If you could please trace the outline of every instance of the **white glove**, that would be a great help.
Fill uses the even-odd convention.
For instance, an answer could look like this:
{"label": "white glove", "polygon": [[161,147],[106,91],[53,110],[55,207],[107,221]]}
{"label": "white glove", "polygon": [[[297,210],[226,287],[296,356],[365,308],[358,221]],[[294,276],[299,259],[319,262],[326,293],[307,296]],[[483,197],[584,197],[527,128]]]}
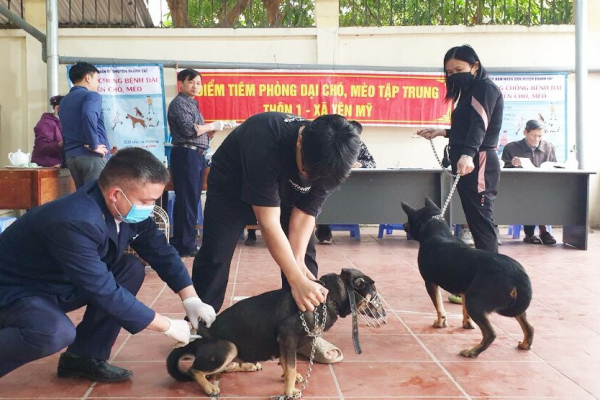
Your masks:
{"label": "white glove", "polygon": [[214,308],[211,306],[202,302],[200,298],[196,297],[191,297],[184,300],[183,304],[186,314],[190,321],[194,329],[198,329],[198,323],[199,319],[205,322],[207,328],[211,326],[215,319],[216,315]]}
{"label": "white glove", "polygon": [[188,322],[184,320],[172,320],[167,317],[165,318],[169,319],[170,324],[169,328],[162,334],[184,344],[188,344],[190,340],[190,330]]}
{"label": "white glove", "polygon": [[226,125],[224,121],[215,121],[209,124],[212,131],[221,131],[225,128],[225,124]]}
{"label": "white glove", "polygon": [[232,129],[238,126],[239,124],[234,121],[223,121],[224,123],[224,128]]}

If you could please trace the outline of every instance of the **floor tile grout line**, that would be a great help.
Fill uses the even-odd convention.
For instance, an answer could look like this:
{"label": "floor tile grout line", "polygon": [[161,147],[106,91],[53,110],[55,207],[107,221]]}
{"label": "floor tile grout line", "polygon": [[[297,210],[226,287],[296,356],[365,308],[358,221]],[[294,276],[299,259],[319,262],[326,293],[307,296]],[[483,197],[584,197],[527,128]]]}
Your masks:
{"label": "floor tile grout line", "polygon": [[345,400],[340,384],[332,364],[329,364],[328,367],[333,379],[336,389],[338,393],[338,398],[341,400]]}
{"label": "floor tile grout line", "polygon": [[[472,400],[472,398],[458,382],[454,378],[431,351],[420,339],[408,325],[402,319],[399,315],[392,310],[392,312],[396,318],[400,321],[411,335],[419,344],[424,350],[432,359],[435,363],[444,373],[457,388],[467,399]],[[386,301],[387,306],[389,306]]]}

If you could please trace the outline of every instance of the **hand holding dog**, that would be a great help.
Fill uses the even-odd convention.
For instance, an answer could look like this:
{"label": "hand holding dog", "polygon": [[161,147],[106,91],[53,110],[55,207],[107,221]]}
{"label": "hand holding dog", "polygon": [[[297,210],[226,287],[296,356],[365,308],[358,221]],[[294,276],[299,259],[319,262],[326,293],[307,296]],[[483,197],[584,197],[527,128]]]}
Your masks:
{"label": "hand holding dog", "polygon": [[314,281],[310,280],[303,276],[302,278],[290,283],[292,295],[300,311],[304,312],[307,311],[313,311],[315,307],[324,302],[327,296],[328,290],[320,284]]}
{"label": "hand holding dog", "polygon": [[196,297],[191,297],[183,300],[183,304],[186,314],[190,321],[194,329],[198,328],[199,319],[205,322],[207,328],[209,328],[216,318],[216,314],[214,308],[211,306],[202,302],[200,298]]}
{"label": "hand holding dog", "polygon": [[164,317],[169,320],[170,324],[169,328],[163,332],[164,335],[184,344],[188,344],[190,341],[190,326],[188,322],[184,320],[172,320],[168,317]]}
{"label": "hand holding dog", "polygon": [[416,134],[417,135],[430,140],[438,136],[445,136],[447,132],[443,129],[430,128],[426,128],[417,131]]}

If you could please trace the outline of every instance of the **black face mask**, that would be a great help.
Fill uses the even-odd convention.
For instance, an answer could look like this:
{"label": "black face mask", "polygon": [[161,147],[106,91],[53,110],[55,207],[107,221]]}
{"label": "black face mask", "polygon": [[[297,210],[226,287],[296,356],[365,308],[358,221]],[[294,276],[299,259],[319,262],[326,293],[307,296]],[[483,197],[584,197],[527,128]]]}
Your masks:
{"label": "black face mask", "polygon": [[452,85],[461,89],[468,87],[473,81],[475,77],[471,72],[463,72],[459,73],[455,73],[447,77],[447,82]]}

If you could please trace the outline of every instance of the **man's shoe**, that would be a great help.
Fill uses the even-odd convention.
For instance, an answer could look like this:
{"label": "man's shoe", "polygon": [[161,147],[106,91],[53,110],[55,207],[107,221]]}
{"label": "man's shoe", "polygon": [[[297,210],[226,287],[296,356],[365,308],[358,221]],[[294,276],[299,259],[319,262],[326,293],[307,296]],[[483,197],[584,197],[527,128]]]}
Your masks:
{"label": "man's shoe", "polygon": [[474,241],[471,233],[469,229],[468,228],[464,228],[460,230],[458,237],[466,244],[470,246],[474,246]]}
{"label": "man's shoe", "polygon": [[191,252],[185,253],[180,253],[180,257],[184,258],[187,257],[195,257],[199,251],[200,248],[197,245]]}
{"label": "man's shoe", "polygon": [[128,379],[132,376],[133,372],[129,370],[114,366],[103,360],[99,360],[83,356],[79,356],[74,354],[65,352],[60,355],[57,372],[59,378],[64,378],[79,377],[88,379],[93,381],[104,382],[120,382]]}
{"label": "man's shoe", "polygon": [[318,244],[327,245],[331,245],[332,243],[332,238],[323,238],[325,239],[320,239],[318,240]]}
{"label": "man's shoe", "polygon": [[245,246],[254,246],[256,243],[256,237],[253,237],[249,236],[245,241]]}

